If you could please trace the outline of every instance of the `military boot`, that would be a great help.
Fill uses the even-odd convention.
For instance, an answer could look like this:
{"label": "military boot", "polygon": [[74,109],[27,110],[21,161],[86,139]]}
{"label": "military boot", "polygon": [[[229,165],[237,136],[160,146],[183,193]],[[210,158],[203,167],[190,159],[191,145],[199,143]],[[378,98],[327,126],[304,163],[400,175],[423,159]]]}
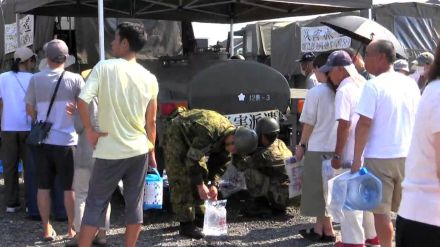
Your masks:
{"label": "military boot", "polygon": [[203,234],[201,229],[195,226],[194,222],[180,222],[179,235],[195,239],[200,239],[204,237],[204,234]]}
{"label": "military boot", "polygon": [[201,228],[203,228],[204,224],[204,216],[202,215],[196,215],[194,222],[195,226]]}
{"label": "military boot", "polygon": [[263,217],[267,217],[272,215],[272,211],[267,202],[268,201],[263,198],[253,198],[247,200],[243,211],[242,212],[245,216],[250,217],[256,217],[258,218]]}

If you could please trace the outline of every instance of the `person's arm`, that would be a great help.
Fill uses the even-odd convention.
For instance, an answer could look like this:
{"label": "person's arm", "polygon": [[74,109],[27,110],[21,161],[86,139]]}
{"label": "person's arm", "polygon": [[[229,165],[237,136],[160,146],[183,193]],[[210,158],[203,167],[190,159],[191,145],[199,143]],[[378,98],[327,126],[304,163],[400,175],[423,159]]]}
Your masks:
{"label": "person's arm", "polygon": [[155,155],[154,147],[156,140],[156,125],[157,105],[157,101],[156,99],[152,99],[149,103],[146,110],[145,117],[145,121],[146,123],[145,128],[147,135],[148,141],[151,143],[152,147],[149,147],[149,165],[152,169],[153,168],[157,167]]}
{"label": "person's arm", "polygon": [[349,131],[351,123],[350,121],[342,120],[343,119],[338,119],[337,135],[335,152],[332,161],[332,167],[336,169],[337,169],[341,168],[341,160],[346,143],[349,135]]}
{"label": "person's arm", "polygon": [[96,131],[93,127],[91,121],[89,111],[89,103],[98,95],[100,63],[98,63],[92,71],[87,80],[87,83],[82,88],[80,93],[77,99],[77,104],[79,115],[81,119],[82,124],[88,140],[92,147],[95,148],[99,138],[108,134],[103,132]]}
{"label": "person's arm", "polygon": [[37,113],[33,105],[29,104],[26,104],[26,110],[27,114],[31,117],[33,122],[35,122],[37,115]]}
{"label": "person's arm", "polygon": [[353,173],[358,171],[362,165],[362,157],[368,138],[372,124],[372,119],[362,115],[360,115],[360,117],[356,126],[355,133],[355,137],[354,158],[351,170],[352,170]]}
{"label": "person's arm", "polygon": [[435,156],[437,171],[437,176],[440,181],[440,132],[438,132],[434,134],[434,144]]}
{"label": "person's arm", "polygon": [[351,125],[351,112],[352,104],[351,97],[350,93],[342,89],[337,91],[335,98],[335,119],[338,123],[337,132],[336,145],[333,158],[332,159],[332,167],[336,169],[341,169],[342,159],[347,159],[347,157],[343,157],[345,148],[349,134],[349,130]]}
{"label": "person's arm", "polygon": [[25,100],[24,98],[26,105],[26,112],[31,118],[33,123],[34,122],[37,120],[37,112],[35,108],[36,104],[36,98],[34,84],[34,77],[31,77],[27,90],[26,89]]}
{"label": "person's arm", "polygon": [[108,135],[106,134],[108,133],[98,132],[93,129],[93,128],[91,123],[88,104],[83,100],[82,99],[78,99],[78,109],[82,124],[86,133],[87,139],[94,149],[95,148],[99,137]]}
{"label": "person's arm", "polygon": [[365,84],[360,98],[357,106],[356,113],[359,114],[359,119],[355,129],[355,135],[354,156],[352,165],[351,170],[353,173],[359,171],[362,165],[362,161],[363,153],[369,137],[370,131],[372,127],[376,109],[378,97],[378,93],[373,81],[376,79],[371,79]]}
{"label": "person's arm", "polygon": [[313,131],[315,125],[318,120],[318,107],[320,107],[319,102],[319,90],[316,88],[314,88],[309,90],[305,99],[302,113],[299,120],[302,124],[302,131],[300,141],[296,147],[295,154],[297,160],[300,161],[303,157],[310,137]]}
{"label": "person's arm", "polygon": [[305,152],[306,146],[313,131],[314,127],[315,126],[305,123],[303,123],[302,133],[301,136],[299,144],[296,147],[295,154],[296,158],[298,161],[302,160],[303,157]]}

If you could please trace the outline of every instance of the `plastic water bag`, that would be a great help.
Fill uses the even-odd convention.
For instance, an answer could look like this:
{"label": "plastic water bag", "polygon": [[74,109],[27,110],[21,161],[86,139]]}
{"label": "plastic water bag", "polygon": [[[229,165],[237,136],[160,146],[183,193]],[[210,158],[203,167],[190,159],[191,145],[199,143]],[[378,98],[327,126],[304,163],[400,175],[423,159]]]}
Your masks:
{"label": "plastic water bag", "polygon": [[235,193],[242,190],[246,190],[247,189],[245,177],[243,172],[239,171],[234,165],[230,164],[229,164],[225,172],[222,176],[219,183],[219,189],[222,195],[226,198]]}
{"label": "plastic water bag", "polygon": [[289,188],[289,198],[292,198],[301,195],[302,186],[303,178],[303,173],[304,167],[302,161],[297,162],[296,158],[297,157],[293,156],[291,157],[286,159],[285,162],[285,168],[290,181]]}
{"label": "plastic water bag", "polygon": [[158,171],[155,167],[153,170],[154,174],[147,174],[146,179],[145,177],[144,199],[143,208],[144,210],[153,209],[162,209],[163,199],[163,180]]}
{"label": "plastic water bag", "polygon": [[328,189],[328,181],[333,178],[347,171],[351,166],[351,162],[343,162],[342,167],[342,168],[338,169],[334,169],[331,164],[332,159],[331,156],[322,155],[322,178],[323,186],[324,198],[327,199]]}
{"label": "plastic water bag", "polygon": [[203,234],[207,236],[218,236],[227,235],[227,231],[228,229],[226,219],[227,215],[226,206],[227,200],[221,200],[217,201],[207,200],[205,203],[205,210],[203,230]]}

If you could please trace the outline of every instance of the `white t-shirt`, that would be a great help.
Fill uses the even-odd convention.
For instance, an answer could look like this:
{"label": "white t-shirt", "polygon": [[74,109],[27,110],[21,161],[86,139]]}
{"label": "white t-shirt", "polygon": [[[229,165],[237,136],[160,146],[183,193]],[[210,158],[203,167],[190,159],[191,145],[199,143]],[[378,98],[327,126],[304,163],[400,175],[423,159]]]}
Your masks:
{"label": "white t-shirt", "polygon": [[334,112],[334,107],[335,93],[325,82],[309,90],[305,100],[305,102],[302,113],[300,118],[300,122],[314,126],[314,127],[308,142],[308,151],[330,152],[334,152],[336,141],[336,123],[333,118]]}
{"label": "white t-shirt", "polygon": [[31,118],[27,115],[26,111],[25,96],[29,83],[32,74],[27,72],[21,72],[15,73],[11,71],[0,74],[0,97],[3,102],[3,110],[1,123],[1,127],[2,131],[29,131],[31,126]]}
{"label": "white t-shirt", "polygon": [[437,175],[437,168],[435,159],[434,140],[434,134],[440,132],[440,80],[436,80],[428,84],[425,89],[418,108],[410,149],[405,166],[405,177],[402,183],[403,189],[402,199],[398,214],[407,219],[433,225],[440,227],[440,181]]}
{"label": "white t-shirt", "polygon": [[310,89],[320,84],[317,79],[315,74],[313,73],[311,73],[308,77],[307,75],[306,82],[306,88],[309,89]]}
{"label": "white t-shirt", "polygon": [[372,125],[364,153],[364,158],[398,158],[407,156],[413,129],[417,107],[420,97],[420,91],[417,85],[408,77],[400,73],[390,71],[382,74],[370,80],[365,84],[357,109],[357,113],[366,117],[372,119]]}
{"label": "white t-shirt", "polygon": [[348,138],[342,154],[342,159],[348,161],[353,160],[354,153],[355,131],[356,125],[359,119],[359,115],[355,112],[362,90],[364,83],[360,83],[354,82],[351,77],[346,77],[340,84],[338,88],[336,93],[335,104],[335,121],[340,120],[351,121],[350,125]]}

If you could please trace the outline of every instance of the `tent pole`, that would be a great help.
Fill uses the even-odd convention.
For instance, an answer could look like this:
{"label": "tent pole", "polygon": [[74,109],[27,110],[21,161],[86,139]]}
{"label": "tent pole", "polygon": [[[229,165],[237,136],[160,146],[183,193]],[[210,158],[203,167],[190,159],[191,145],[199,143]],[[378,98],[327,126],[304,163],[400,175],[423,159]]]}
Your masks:
{"label": "tent pole", "polygon": [[369,9],[368,10],[368,18],[369,20],[373,20],[372,15],[372,8],[371,8]]}
{"label": "tent pole", "polygon": [[231,58],[234,54],[234,29],[233,31],[234,22],[232,18],[231,17],[230,28],[230,47],[229,45],[230,49],[230,56]]}
{"label": "tent pole", "polygon": [[104,5],[103,0],[98,0],[98,17],[99,35],[99,50],[100,60],[104,60],[105,58],[104,36]]}

